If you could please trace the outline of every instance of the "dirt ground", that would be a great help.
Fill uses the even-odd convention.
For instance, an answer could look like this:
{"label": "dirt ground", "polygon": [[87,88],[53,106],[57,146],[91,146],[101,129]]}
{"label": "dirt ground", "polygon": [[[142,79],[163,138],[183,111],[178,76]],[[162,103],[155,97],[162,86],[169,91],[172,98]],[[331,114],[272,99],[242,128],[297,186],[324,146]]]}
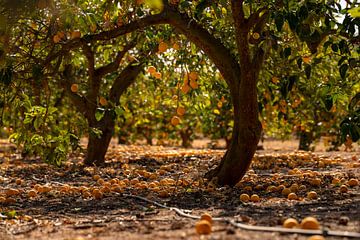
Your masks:
{"label": "dirt ground", "polygon": [[[241,182],[234,188],[225,187],[217,188],[202,178],[205,173],[219,162],[225,151],[200,148],[206,146],[205,142],[196,143],[196,149],[185,149],[170,147],[117,145],[113,142],[107,155],[107,162],[104,168],[81,166],[83,153],[72,154],[62,168],[50,166],[37,159],[23,159],[19,153],[5,141],[0,141],[0,240],[21,239],[60,239],[64,240],[97,239],[250,239],[307,239],[308,236],[297,234],[282,234],[275,232],[247,231],[235,227],[225,222],[213,221],[211,235],[198,235],[195,230],[196,220],[181,216],[173,211],[131,196],[139,196],[168,206],[186,210],[186,213],[198,216],[206,212],[215,217],[220,217],[256,226],[281,226],[286,218],[292,217],[299,221],[308,216],[315,216],[324,230],[360,232],[360,187],[351,183],[360,180],[360,154],[358,146],[351,152],[300,152],[296,151],[297,141],[264,141],[265,149],[257,152],[250,170]],[[244,193],[250,195],[257,194],[260,198],[259,202],[241,202],[239,196]],[[283,188],[289,189],[298,196],[293,201],[283,192]],[[306,194],[311,191],[317,192],[317,198],[309,199]],[[339,192],[342,185],[346,186],[346,192]],[[348,239],[329,236],[325,239]]]}

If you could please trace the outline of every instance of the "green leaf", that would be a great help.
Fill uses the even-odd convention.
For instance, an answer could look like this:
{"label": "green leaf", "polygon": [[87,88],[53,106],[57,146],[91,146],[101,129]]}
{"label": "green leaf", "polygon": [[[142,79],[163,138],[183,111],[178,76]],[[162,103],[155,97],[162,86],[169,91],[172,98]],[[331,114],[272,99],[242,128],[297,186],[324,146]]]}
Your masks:
{"label": "green leaf", "polygon": [[328,95],[324,100],[325,107],[327,111],[330,111],[333,106],[333,100],[332,96]]}
{"label": "green leaf", "polygon": [[356,7],[356,8],[349,9],[348,12],[349,13],[351,17],[356,18],[360,18],[360,7]]}
{"label": "green leaf", "polygon": [[104,117],[105,113],[105,109],[101,108],[97,108],[96,112],[95,113],[95,118],[98,122],[99,121]]}
{"label": "green leaf", "polygon": [[351,100],[349,104],[348,108],[350,111],[354,111],[356,106],[359,104],[360,104],[360,92],[358,92]]}
{"label": "green leaf", "polygon": [[340,75],[342,79],[345,79],[347,71],[349,67],[348,64],[342,64],[339,69]]}

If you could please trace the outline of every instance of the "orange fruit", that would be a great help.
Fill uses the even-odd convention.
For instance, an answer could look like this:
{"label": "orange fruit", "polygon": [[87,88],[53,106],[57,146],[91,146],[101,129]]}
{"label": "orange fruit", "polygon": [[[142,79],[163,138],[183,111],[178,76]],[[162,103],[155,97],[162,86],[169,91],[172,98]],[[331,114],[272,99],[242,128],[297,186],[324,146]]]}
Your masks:
{"label": "orange fruit", "polygon": [[190,90],[190,89],[189,85],[185,84],[187,85],[183,85],[181,88],[181,92],[185,94],[187,94]]}
{"label": "orange fruit", "polygon": [[154,76],[156,79],[161,79],[162,75],[160,72],[156,72],[155,71]]}
{"label": "orange fruit", "polygon": [[160,53],[165,52],[168,48],[168,47],[167,43],[163,42],[160,42],[158,46],[158,49]]}
{"label": "orange fruit", "polygon": [[317,193],[315,191],[311,191],[307,193],[307,198],[310,199],[317,199],[318,197]]}
{"label": "orange fruit", "polygon": [[341,193],[344,193],[348,192],[348,189],[346,185],[341,185],[339,190],[340,190]]}
{"label": "orange fruit", "polygon": [[78,91],[78,84],[72,84],[71,86],[71,90],[74,94],[75,93]]}
{"label": "orange fruit", "polygon": [[302,59],[304,63],[309,64],[311,61],[311,57],[309,56],[303,56]]}
{"label": "orange fruit", "polygon": [[320,228],[320,225],[316,218],[312,217],[307,217],[305,218],[301,221],[301,225],[300,223],[302,229],[311,229],[316,230]]}
{"label": "orange fruit", "polygon": [[359,185],[359,181],[357,179],[353,178],[351,179],[346,183],[351,187],[358,186]]}
{"label": "orange fruit", "polygon": [[290,200],[297,200],[298,199],[298,195],[297,197],[296,193],[291,193],[289,194],[288,194],[287,198]]}
{"label": "orange fruit", "polygon": [[283,223],[283,227],[286,228],[293,228],[298,226],[299,224],[297,220],[293,218],[290,218],[286,219]]}
{"label": "orange fruit", "polygon": [[17,178],[15,182],[17,185],[21,185],[23,183],[22,179],[18,178],[18,180]]}
{"label": "orange fruit", "polygon": [[58,33],[57,31],[57,34],[60,38],[61,39],[65,38],[65,33],[63,31],[59,31]]}
{"label": "orange fruit", "polygon": [[194,71],[191,71],[189,74],[189,79],[194,81],[198,79],[198,73]]}
{"label": "orange fruit", "polygon": [[252,35],[253,38],[256,39],[256,40],[260,38],[260,34],[256,32],[255,31]]}
{"label": "orange fruit", "polygon": [[202,220],[198,221],[195,225],[196,232],[201,235],[206,235],[211,233],[211,223],[210,223],[206,220]]}
{"label": "orange fruit", "polygon": [[219,108],[222,108],[223,104],[222,100],[221,102],[220,100],[217,104],[218,109]]}
{"label": "orange fruit", "polygon": [[78,30],[74,30],[76,31],[72,31],[70,37],[72,39],[80,38],[81,36],[81,32]]}
{"label": "orange fruit", "polygon": [[178,125],[180,122],[180,118],[177,116],[173,116],[171,119],[171,124],[174,126]]}
{"label": "orange fruit", "polygon": [[37,192],[35,190],[31,190],[27,193],[28,197],[32,198],[37,196]]}
{"label": "orange fruit", "polygon": [[106,106],[108,104],[107,100],[103,97],[102,96],[99,98],[99,102],[101,106]]}
{"label": "orange fruit", "polygon": [[92,192],[92,196],[96,199],[101,199],[103,197],[103,193],[98,189],[94,189]]}
{"label": "orange fruit", "polygon": [[323,236],[319,235],[312,235],[314,236],[310,236],[310,237],[306,239],[309,240],[325,240],[325,238]]}
{"label": "orange fruit", "polygon": [[180,106],[177,108],[177,113],[179,116],[183,116],[184,115],[186,110],[185,109],[184,107]]}
{"label": "orange fruit", "polygon": [[61,39],[57,34],[53,36],[53,41],[54,43],[58,43],[62,40]]}
{"label": "orange fruit", "polygon": [[192,80],[191,79],[190,84],[191,88],[193,89],[197,89],[198,87],[198,83],[196,81]]}
{"label": "orange fruit", "polygon": [[20,191],[16,189],[11,189],[13,188],[6,190],[6,192],[5,193],[7,197],[18,195],[20,194]]}
{"label": "orange fruit", "polygon": [[149,72],[147,73],[154,74],[156,72],[156,68],[153,66],[149,66],[147,70]]}
{"label": "orange fruit", "polygon": [[99,175],[94,175],[93,178],[96,182],[97,181],[101,178]]}
{"label": "orange fruit", "polygon": [[240,195],[240,201],[244,202],[248,202],[250,199],[249,195],[245,193],[244,193]]}
{"label": "orange fruit", "polygon": [[205,220],[209,222],[211,225],[212,223],[212,216],[210,214],[206,213],[205,213],[201,215],[200,220]]}
{"label": "orange fruit", "polygon": [[252,194],[254,195],[251,195],[250,200],[253,202],[259,202],[260,201],[260,197],[256,194]]}

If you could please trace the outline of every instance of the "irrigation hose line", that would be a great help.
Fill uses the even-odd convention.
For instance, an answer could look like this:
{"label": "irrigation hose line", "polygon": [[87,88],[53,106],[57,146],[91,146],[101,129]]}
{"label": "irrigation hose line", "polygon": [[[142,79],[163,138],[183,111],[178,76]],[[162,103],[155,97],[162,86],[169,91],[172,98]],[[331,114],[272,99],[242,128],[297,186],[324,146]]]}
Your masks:
{"label": "irrigation hose line", "polygon": [[[324,230],[314,230],[296,229],[292,229],[280,227],[254,226],[236,222],[236,221],[224,218],[213,218],[214,221],[219,221],[223,222],[228,223],[233,226],[243,230],[253,231],[270,232],[275,232],[291,234],[313,235],[334,236],[339,237],[360,238],[360,233],[355,232],[341,231],[335,231],[323,229]],[[147,202],[162,208],[168,209],[175,212],[179,215],[183,217],[194,219],[200,219],[200,217],[186,213],[191,211],[187,210],[182,210],[178,208],[174,207],[170,207],[143,197],[129,194],[122,194],[126,197],[135,198]]]}

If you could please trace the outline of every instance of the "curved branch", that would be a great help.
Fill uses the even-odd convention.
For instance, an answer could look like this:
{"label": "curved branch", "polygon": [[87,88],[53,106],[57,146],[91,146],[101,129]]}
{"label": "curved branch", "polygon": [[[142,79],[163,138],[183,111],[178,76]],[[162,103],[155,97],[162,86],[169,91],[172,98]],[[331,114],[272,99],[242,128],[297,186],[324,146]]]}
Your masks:
{"label": "curved branch", "polygon": [[135,41],[133,41],[131,42],[125,46],[123,50],[118,52],[117,56],[116,56],[114,61],[110,63],[95,70],[95,74],[100,77],[100,78],[109,73],[113,72],[117,70],[121,61],[121,60],[128,51],[135,46],[137,42]]}

